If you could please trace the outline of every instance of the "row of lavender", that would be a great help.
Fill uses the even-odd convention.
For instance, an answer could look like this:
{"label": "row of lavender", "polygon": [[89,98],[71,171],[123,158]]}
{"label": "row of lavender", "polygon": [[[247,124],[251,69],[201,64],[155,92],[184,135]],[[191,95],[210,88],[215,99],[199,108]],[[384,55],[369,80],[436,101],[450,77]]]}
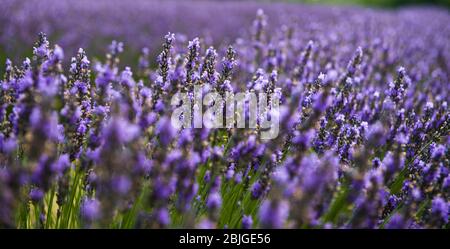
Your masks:
{"label": "row of lavender", "polygon": [[[378,11],[353,7],[331,7],[293,4],[229,1],[214,1],[198,0],[194,1],[158,0],[135,0],[131,1],[113,0],[99,0],[95,1],[83,0],[74,1],[68,0],[29,0],[25,1],[7,0],[0,0],[0,51],[3,50],[15,59],[31,55],[24,47],[31,47],[38,32],[45,32],[51,40],[63,47],[68,54],[74,54],[82,46],[92,57],[100,57],[106,52],[105,47],[113,40],[124,41],[127,47],[127,54],[122,56],[122,61],[132,64],[136,61],[138,52],[144,47],[148,47],[150,55],[157,56],[159,49],[160,39],[169,31],[176,33],[179,46],[196,36],[202,37],[207,45],[223,46],[246,33],[246,27],[250,26],[257,9],[262,8],[270,20],[269,30],[274,33],[282,24],[294,26],[303,32],[299,38],[304,42],[311,40],[321,40],[323,36],[329,36],[330,45],[346,46],[338,49],[349,52],[360,44],[359,39],[370,40],[388,36],[398,40],[400,36],[411,36],[417,28],[421,35],[428,38],[418,41],[416,36],[412,36],[413,41],[419,50],[427,45],[419,43],[446,43],[445,36],[440,36],[439,41],[433,41],[438,34],[432,34],[435,30],[447,32],[449,16],[445,10],[433,9],[407,9],[395,11]],[[412,44],[409,51],[398,51],[397,53],[412,53],[415,48]],[[390,44],[397,49],[403,49],[403,44]],[[425,28],[432,25],[430,31]]]}
{"label": "row of lavender", "polygon": [[[3,30],[0,34],[0,43],[6,51],[17,54],[23,54],[22,46],[32,46],[37,33],[42,31],[48,34],[50,38],[63,47],[66,52],[75,53],[79,47],[83,47],[89,52],[94,52],[98,57],[112,39],[124,41],[128,48],[128,53],[136,54],[142,47],[149,47],[151,54],[156,56],[159,49],[160,39],[166,34],[168,30],[192,37],[201,36],[209,43],[231,42],[243,31],[242,26],[251,24],[254,14],[259,7],[263,6],[271,17],[273,26],[287,22],[301,7],[294,5],[276,4],[272,5],[249,2],[205,1],[187,1],[137,0],[133,1],[109,0],[90,1],[86,0],[77,1],[65,0],[32,0],[28,1],[0,0],[0,26]],[[180,35],[178,42],[188,41]],[[309,17],[308,12],[304,13]]]}
{"label": "row of lavender", "polygon": [[[134,70],[120,67],[120,56],[125,55],[122,42],[112,42],[105,59],[94,61],[81,48],[72,59],[68,70],[63,70],[64,51],[59,45],[51,46],[44,34],[40,34],[31,58],[15,64],[8,60],[1,84],[0,139],[0,227],[43,228],[105,227],[122,228],[164,228],[168,227],[231,228],[263,227],[268,228],[448,228],[450,139],[449,84],[449,15],[438,10],[407,10],[393,13],[344,9],[337,15],[328,15],[324,9],[314,13],[329,23],[300,24],[273,29],[267,29],[267,16],[260,10],[250,31],[231,46],[209,47],[207,39],[192,39],[186,47],[171,34],[166,35],[155,70],[149,66],[152,61],[148,49],[144,49]],[[174,107],[170,105],[171,96],[180,89],[188,90],[197,84],[221,92],[273,92],[275,88],[281,88],[280,134],[273,140],[260,140],[259,129],[175,129],[169,121]]]}

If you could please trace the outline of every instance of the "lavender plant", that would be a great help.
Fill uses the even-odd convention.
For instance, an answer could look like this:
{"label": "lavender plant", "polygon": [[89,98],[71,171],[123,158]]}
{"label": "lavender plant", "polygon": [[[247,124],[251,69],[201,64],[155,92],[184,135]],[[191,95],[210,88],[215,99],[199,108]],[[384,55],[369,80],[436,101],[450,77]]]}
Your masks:
{"label": "lavender plant", "polygon": [[[67,66],[63,47],[53,45],[44,33],[39,34],[33,48],[32,56],[17,64],[8,59],[0,83],[0,228],[380,228],[449,228],[450,163],[449,60],[449,15],[438,10],[402,10],[397,13],[367,10],[361,15],[351,8],[342,8],[335,13],[317,9],[315,14],[327,20],[310,24],[298,22],[277,28],[269,28],[270,18],[260,9],[252,26],[231,44],[214,46],[203,37],[186,42],[181,35],[168,34],[159,41],[162,45],[156,59],[145,47],[135,65],[123,67],[121,60],[127,53],[127,44],[113,40],[105,57],[93,58],[80,48]],[[171,119],[175,106],[170,99],[178,91],[187,92],[191,99],[195,86],[202,86],[203,92],[216,91],[221,95],[230,92],[279,94],[281,101],[278,115],[280,120],[279,134],[272,139],[261,139],[261,122],[255,129],[191,127],[173,127]]]}

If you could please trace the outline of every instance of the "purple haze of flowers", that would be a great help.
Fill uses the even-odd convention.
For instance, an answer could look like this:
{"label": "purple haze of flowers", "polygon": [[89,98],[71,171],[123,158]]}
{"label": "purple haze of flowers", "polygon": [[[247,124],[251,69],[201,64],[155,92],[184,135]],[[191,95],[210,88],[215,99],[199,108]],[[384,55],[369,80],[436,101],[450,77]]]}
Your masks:
{"label": "purple haze of flowers", "polygon": [[[132,4],[120,0],[78,1],[30,0],[23,4],[10,0],[3,0],[0,12],[0,46],[10,53],[0,80],[0,227],[74,227],[167,228],[178,227],[231,228],[448,228],[448,217],[450,181],[448,164],[450,115],[448,105],[449,19],[448,12],[429,8],[407,8],[385,11],[348,7],[328,8],[288,4],[214,2],[198,1],[176,3],[169,1],[135,0]],[[278,136],[269,140],[261,139],[260,135],[265,128],[175,129],[171,121],[171,98],[178,90],[194,97],[192,90],[196,85],[203,86],[203,96],[212,91],[242,93],[274,93],[280,97],[280,113],[273,109],[267,116],[281,118]],[[49,31],[50,39],[40,32],[31,59],[14,58],[22,42],[31,45],[27,37],[41,29]],[[113,41],[102,58],[95,47],[110,39],[122,40],[126,43]],[[102,25],[87,25],[94,15]],[[244,115],[253,114],[249,104],[244,104]],[[89,55],[78,46],[89,45]],[[132,62],[136,51],[141,51],[139,59]],[[55,39],[62,47],[50,45]]]}

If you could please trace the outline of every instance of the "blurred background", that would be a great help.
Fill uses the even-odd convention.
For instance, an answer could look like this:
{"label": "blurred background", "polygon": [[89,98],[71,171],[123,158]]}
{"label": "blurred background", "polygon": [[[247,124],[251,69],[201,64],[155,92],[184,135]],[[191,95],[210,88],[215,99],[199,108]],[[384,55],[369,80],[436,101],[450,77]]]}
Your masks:
{"label": "blurred background", "polygon": [[[258,9],[263,9],[268,17],[268,30],[284,26],[300,27],[317,30],[317,35],[304,38],[316,40],[324,32],[330,32],[329,27],[336,27],[337,23],[348,23],[351,27],[349,35],[359,32],[366,32],[366,23],[372,23],[370,19],[379,19],[390,20],[385,27],[378,27],[388,30],[389,26],[406,16],[413,22],[420,22],[424,25],[435,20],[436,13],[450,18],[450,0],[95,0],[29,0],[25,1],[11,0],[0,0],[0,62],[3,66],[7,57],[16,64],[20,64],[23,58],[32,56],[32,47],[38,33],[42,31],[47,34],[52,44],[57,44],[63,47],[67,59],[74,55],[80,46],[85,49],[91,57],[103,57],[112,40],[124,41],[126,52],[123,56],[123,61],[127,63],[136,62],[142,48],[147,47],[150,52],[150,57],[154,58],[160,51],[164,35],[169,31],[177,34],[178,47],[184,47],[187,41],[197,36],[202,38],[202,44],[215,46],[234,43],[237,38],[247,36]],[[416,18],[419,13],[427,18]],[[380,15],[379,9],[385,10]],[[361,27],[358,32],[356,26]],[[0,67],[1,76],[3,67]]]}
{"label": "blurred background", "polygon": [[[411,5],[434,5],[450,7],[450,0],[285,0],[283,1],[311,4],[317,4],[340,5],[361,5],[375,7],[392,8]],[[279,0],[266,0],[269,1],[281,1]]]}

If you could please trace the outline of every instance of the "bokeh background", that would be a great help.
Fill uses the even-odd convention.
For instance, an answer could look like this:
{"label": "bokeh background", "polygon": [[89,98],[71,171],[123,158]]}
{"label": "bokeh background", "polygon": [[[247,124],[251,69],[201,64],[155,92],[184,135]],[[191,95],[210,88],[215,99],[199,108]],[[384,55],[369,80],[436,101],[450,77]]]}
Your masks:
{"label": "bokeh background", "polygon": [[283,24],[298,25],[310,22],[320,25],[329,22],[316,15],[317,12],[326,12],[332,16],[338,16],[350,9],[358,8],[360,12],[368,13],[366,18],[371,18],[370,13],[381,9],[393,15],[402,15],[406,9],[421,7],[420,12],[438,8],[443,15],[448,14],[450,0],[289,0],[132,0],[29,0],[25,1],[9,0],[0,0],[0,64],[5,64],[6,57],[19,64],[19,58],[30,57],[32,53],[32,46],[39,32],[43,31],[48,35],[51,42],[62,46],[67,54],[66,58],[72,57],[81,46],[93,57],[103,56],[112,40],[124,41],[127,52],[122,61],[126,64],[136,61],[141,49],[145,47],[149,48],[151,56],[158,55],[163,36],[169,31],[177,34],[177,40],[182,43],[197,36],[204,37],[205,43],[216,46],[233,43],[237,37],[241,37],[252,23],[257,9],[262,8],[268,16],[269,27],[278,27]]}

